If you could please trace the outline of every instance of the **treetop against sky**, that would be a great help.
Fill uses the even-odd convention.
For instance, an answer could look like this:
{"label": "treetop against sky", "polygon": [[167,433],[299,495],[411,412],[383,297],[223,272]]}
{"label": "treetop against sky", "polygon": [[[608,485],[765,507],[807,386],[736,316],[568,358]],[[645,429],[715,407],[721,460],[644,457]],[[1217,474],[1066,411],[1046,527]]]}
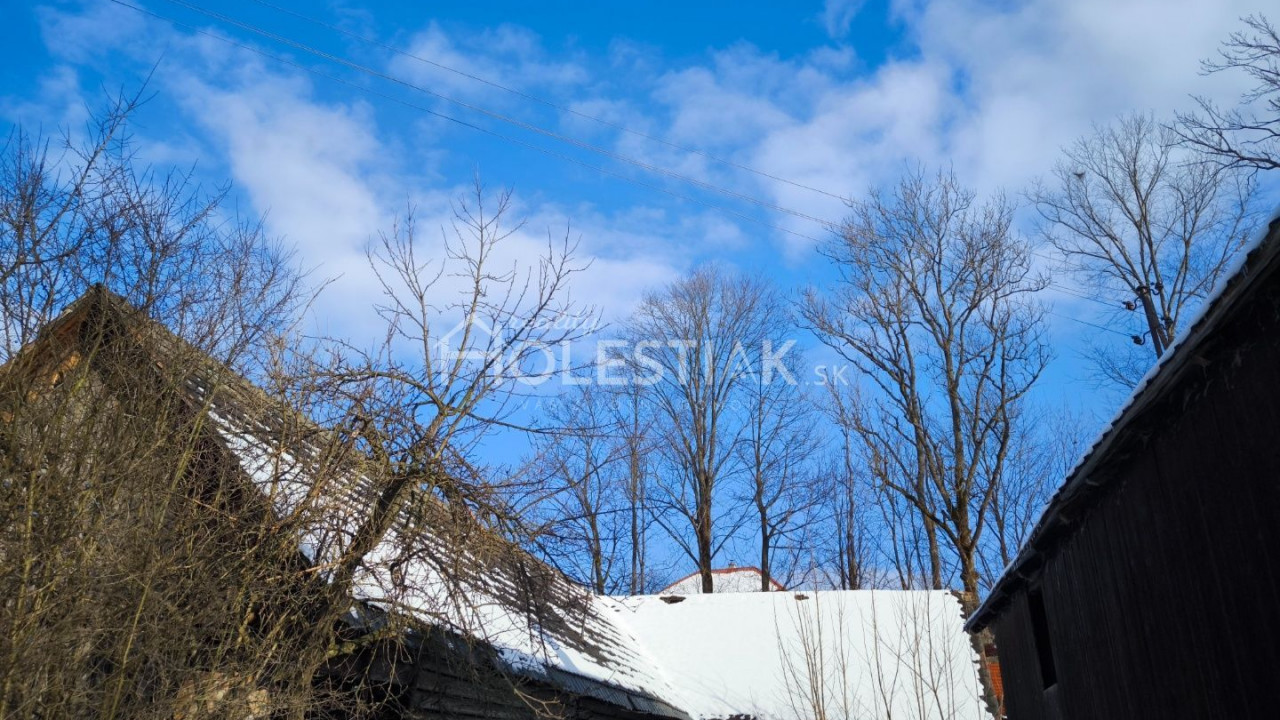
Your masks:
{"label": "treetop against sky", "polygon": [[[624,319],[645,293],[708,261],[763,275],[789,290],[832,279],[833,270],[815,249],[848,214],[847,202],[919,165],[950,168],[982,194],[1002,191],[1018,202],[1030,182],[1050,175],[1063,145],[1128,111],[1150,112],[1160,119],[1190,108],[1192,93],[1231,105],[1247,86],[1246,78],[1198,72],[1243,16],[1260,9],[1252,2],[986,2],[667,3],[313,4],[243,0],[215,5],[171,0],[88,0],[36,4],[11,12],[0,35],[0,125],[79,130],[89,110],[117,89],[145,88],[152,96],[131,125],[137,155],[158,168],[191,167],[212,186],[232,180],[234,207],[265,216],[266,230],[294,247],[315,278],[332,279],[311,314],[317,332],[361,339],[377,284],[363,255],[368,242],[412,206],[427,243],[450,221],[450,205],[477,173],[491,188],[514,188],[512,217],[526,220],[502,250],[512,262],[538,256],[550,235],[580,238],[579,255],[591,263],[575,280],[575,298],[598,310],[605,325]],[[1097,336],[1128,343],[1128,325],[1112,333],[1117,305],[1085,299],[1076,279],[1061,276],[1046,291],[1055,357],[1038,392],[1079,403],[1071,386],[1087,375],[1079,348]],[[1022,202],[1016,228],[1036,240],[1036,215]],[[818,344],[798,330],[800,345],[819,356]],[[1057,255],[1047,246],[1036,257],[1048,268]]]}

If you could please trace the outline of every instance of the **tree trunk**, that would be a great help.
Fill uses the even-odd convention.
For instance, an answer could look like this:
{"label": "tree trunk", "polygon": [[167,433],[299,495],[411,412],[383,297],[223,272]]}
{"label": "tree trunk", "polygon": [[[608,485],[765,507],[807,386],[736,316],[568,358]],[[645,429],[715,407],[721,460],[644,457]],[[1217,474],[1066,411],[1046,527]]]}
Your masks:
{"label": "tree trunk", "polygon": [[630,552],[631,557],[630,590],[630,595],[638,595],[641,591],[642,578],[643,572],[640,545],[639,510],[639,504],[633,495],[630,504],[630,541],[631,545]]}
{"label": "tree trunk", "polygon": [[930,585],[932,589],[937,590],[945,589],[942,578],[942,564],[936,526],[932,519],[928,517],[923,518],[927,542],[930,566]]}
{"label": "tree trunk", "polygon": [[590,551],[591,555],[593,583],[596,593],[601,595],[605,594],[606,580],[604,570],[603,556],[604,552],[603,544],[598,527],[598,516],[593,512],[589,518],[589,524],[591,535],[591,542]]}
{"label": "tree trunk", "polygon": [[646,559],[643,519],[645,492],[640,450],[634,434],[629,441],[629,487],[631,559],[630,590],[632,595],[643,594],[645,585]]}
{"label": "tree trunk", "polygon": [[713,593],[712,564],[713,563],[712,538],[711,494],[714,484],[704,475],[698,479],[699,496],[697,500],[696,519],[696,536],[698,556],[698,569],[701,575],[703,593]]}
{"label": "tree trunk", "polygon": [[960,532],[956,544],[961,566],[961,579],[964,592],[968,593],[973,597],[978,597],[979,576],[977,566],[977,547],[973,537],[973,533],[965,525],[960,527]]}
{"label": "tree trunk", "polygon": [[761,592],[767,592],[771,590],[770,551],[770,538],[766,531],[762,527],[760,568],[761,572]]}

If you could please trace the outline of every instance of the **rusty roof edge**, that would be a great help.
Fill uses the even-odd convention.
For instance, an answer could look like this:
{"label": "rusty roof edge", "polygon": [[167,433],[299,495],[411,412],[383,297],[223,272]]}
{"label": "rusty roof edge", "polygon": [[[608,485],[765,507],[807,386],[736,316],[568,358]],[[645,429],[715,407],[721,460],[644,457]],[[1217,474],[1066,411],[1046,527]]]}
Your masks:
{"label": "rusty roof edge", "polygon": [[1086,482],[1099,465],[1109,457],[1119,436],[1180,378],[1186,365],[1204,343],[1207,336],[1233,308],[1249,295],[1257,277],[1280,264],[1280,212],[1272,217],[1260,239],[1246,254],[1238,269],[1224,282],[1220,291],[1206,303],[1205,309],[1166,356],[1153,369],[1153,373],[1137,390],[1051,498],[1027,540],[984,599],[965,623],[965,630],[972,633],[984,630],[1008,602],[1012,593],[1024,586],[1043,562],[1043,554],[1056,546],[1058,541],[1052,531],[1059,528],[1062,509],[1073,499],[1102,492],[1108,484],[1091,486]]}

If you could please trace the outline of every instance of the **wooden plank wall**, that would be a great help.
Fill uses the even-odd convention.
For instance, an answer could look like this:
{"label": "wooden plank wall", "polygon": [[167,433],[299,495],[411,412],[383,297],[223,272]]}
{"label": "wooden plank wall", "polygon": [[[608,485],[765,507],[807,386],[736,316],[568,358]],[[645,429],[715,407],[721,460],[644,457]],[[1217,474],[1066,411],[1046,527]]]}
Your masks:
{"label": "wooden plank wall", "polygon": [[1206,361],[1153,407],[1099,480],[1111,484],[1073,532],[1045,561],[1040,580],[1057,674],[1057,685],[1047,692],[1041,679],[1025,590],[1016,596],[994,625],[1005,677],[1007,711],[1014,720],[1049,718],[1280,718],[1280,428],[1280,284],[1274,276],[1231,322],[1221,325],[1212,346],[1202,356]]}
{"label": "wooden plank wall", "polygon": [[658,716],[639,712],[527,678],[519,678],[499,670],[496,652],[481,643],[471,644],[453,634],[436,630],[414,635],[408,646],[397,640],[379,640],[350,655],[334,660],[322,671],[318,683],[336,689],[357,689],[367,704],[362,708],[336,707],[315,714],[317,720],[541,720],[554,716],[566,720],[663,720]]}

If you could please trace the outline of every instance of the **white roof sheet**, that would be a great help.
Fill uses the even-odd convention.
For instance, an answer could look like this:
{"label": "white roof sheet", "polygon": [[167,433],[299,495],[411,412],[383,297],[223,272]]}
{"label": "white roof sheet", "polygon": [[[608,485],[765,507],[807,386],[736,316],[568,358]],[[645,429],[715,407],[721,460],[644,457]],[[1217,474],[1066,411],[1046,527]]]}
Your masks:
{"label": "white roof sheet", "polygon": [[828,717],[942,719],[988,718],[977,673],[978,658],[962,628],[961,606],[955,596],[943,591],[822,591],[818,592],[771,592],[618,598],[610,601],[621,624],[631,629],[646,652],[656,660],[676,689],[673,701],[695,717],[705,719],[749,715],[766,720],[801,720],[820,716],[820,706]]}

